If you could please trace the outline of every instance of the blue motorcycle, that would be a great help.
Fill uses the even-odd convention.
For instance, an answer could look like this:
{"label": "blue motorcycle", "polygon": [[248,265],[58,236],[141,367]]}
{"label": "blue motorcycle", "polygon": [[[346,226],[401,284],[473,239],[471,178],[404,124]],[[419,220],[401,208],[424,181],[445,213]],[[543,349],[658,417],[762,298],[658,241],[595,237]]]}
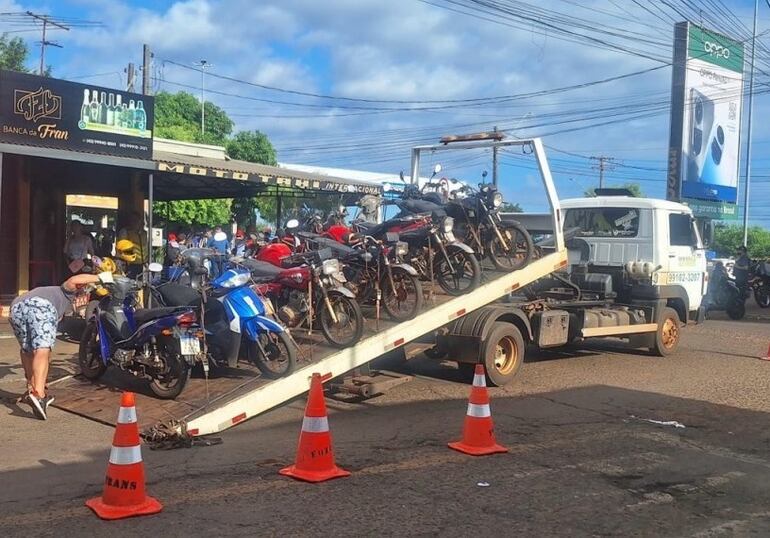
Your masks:
{"label": "blue motorcycle", "polygon": [[205,285],[204,280],[209,271],[193,258],[188,266],[189,273],[201,282],[197,289],[173,282],[166,283],[153,287],[153,296],[166,306],[195,306],[201,313],[201,323],[205,332],[205,342],[208,350],[207,359],[215,366],[236,367],[241,356],[255,365],[265,377],[273,379],[290,374],[295,369],[297,349],[287,330],[273,319],[272,303],[258,295],[250,286],[252,276],[248,270],[237,266],[226,270]]}
{"label": "blue motorcycle", "polygon": [[87,379],[96,380],[104,374],[110,364],[139,377],[148,379],[151,392],[161,399],[174,399],[181,393],[189,379],[191,368],[200,358],[201,350],[199,334],[200,330],[194,309],[186,306],[143,309],[135,309],[135,298],[140,286],[136,281],[116,275],[114,283],[105,285],[107,295],[89,305],[85,328],[79,344],[79,365],[82,373]]}

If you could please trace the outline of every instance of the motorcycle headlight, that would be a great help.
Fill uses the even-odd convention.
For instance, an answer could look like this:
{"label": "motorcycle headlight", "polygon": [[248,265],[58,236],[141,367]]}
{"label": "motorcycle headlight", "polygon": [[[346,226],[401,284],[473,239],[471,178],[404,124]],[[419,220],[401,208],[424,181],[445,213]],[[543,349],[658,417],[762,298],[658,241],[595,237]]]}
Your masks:
{"label": "motorcycle headlight", "polygon": [[495,192],[492,198],[492,202],[494,207],[496,208],[501,206],[503,202],[503,197],[501,193],[497,192]]}
{"label": "motorcycle headlight", "polygon": [[323,261],[322,268],[323,274],[327,275],[331,275],[337,272],[341,272],[341,266],[339,260],[335,259],[332,259]]}
{"label": "motorcycle headlight", "polygon": [[362,255],[362,260],[363,258],[364,262],[369,263],[373,260],[373,256],[372,253],[368,252],[364,252]]}
{"label": "motorcycle headlight", "polygon": [[442,226],[444,233],[451,233],[453,229],[454,223],[454,219],[451,217],[445,217],[442,223]]}
{"label": "motorcycle headlight", "polygon": [[397,256],[406,256],[408,252],[408,244],[405,242],[400,241],[396,243],[395,250]]}

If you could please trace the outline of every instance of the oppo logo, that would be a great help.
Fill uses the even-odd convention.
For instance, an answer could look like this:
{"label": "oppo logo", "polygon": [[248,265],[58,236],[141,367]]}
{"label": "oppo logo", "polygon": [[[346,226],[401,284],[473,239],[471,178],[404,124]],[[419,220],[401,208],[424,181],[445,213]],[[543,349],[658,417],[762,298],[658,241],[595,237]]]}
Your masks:
{"label": "oppo logo", "polygon": [[711,56],[721,57],[725,59],[729,59],[730,55],[729,49],[719,44],[706,41],[704,43],[704,51]]}

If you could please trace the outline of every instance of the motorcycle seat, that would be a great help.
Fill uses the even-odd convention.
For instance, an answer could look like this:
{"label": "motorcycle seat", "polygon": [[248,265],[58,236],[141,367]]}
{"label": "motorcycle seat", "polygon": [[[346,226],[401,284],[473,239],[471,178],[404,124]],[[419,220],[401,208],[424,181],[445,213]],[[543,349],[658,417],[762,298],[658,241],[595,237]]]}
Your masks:
{"label": "motorcycle seat", "polygon": [[282,269],[270,263],[264,261],[252,259],[244,259],[240,263],[249,270],[254,277],[277,277],[282,271]]}
{"label": "motorcycle seat", "polygon": [[143,309],[139,309],[134,312],[134,319],[137,325],[138,326],[153,320],[163,317],[175,314],[180,314],[190,309],[186,307],[173,306],[171,307],[163,307]]}

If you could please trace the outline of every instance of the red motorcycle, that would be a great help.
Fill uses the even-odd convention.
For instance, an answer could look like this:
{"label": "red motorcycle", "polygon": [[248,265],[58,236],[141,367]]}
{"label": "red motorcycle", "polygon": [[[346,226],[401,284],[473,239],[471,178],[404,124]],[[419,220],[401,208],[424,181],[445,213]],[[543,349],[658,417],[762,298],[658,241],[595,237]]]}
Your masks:
{"label": "red motorcycle", "polygon": [[[244,259],[239,262],[250,271],[256,282],[255,291],[271,299],[276,307],[276,313],[283,323],[290,328],[302,326],[319,328],[328,342],[334,347],[343,348],[356,344],[363,334],[364,322],[363,315],[354,294],[344,286],[346,280],[339,260],[331,258],[331,249],[292,254],[288,246],[276,243],[273,245],[286,247],[274,249],[269,256],[280,260],[280,264],[273,264],[263,260]],[[290,254],[282,257],[287,248]]]}

